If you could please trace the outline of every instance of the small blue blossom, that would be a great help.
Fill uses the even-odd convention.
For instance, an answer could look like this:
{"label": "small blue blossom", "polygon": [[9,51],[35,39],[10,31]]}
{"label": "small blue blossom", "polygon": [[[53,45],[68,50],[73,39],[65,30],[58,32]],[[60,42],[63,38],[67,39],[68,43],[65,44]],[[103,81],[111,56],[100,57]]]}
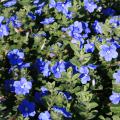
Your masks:
{"label": "small blue blossom", "polygon": [[86,34],[87,34],[91,32],[91,30],[90,30],[87,22],[82,22],[82,27]]}
{"label": "small blue blossom", "polygon": [[81,79],[81,83],[84,84],[85,84],[89,81],[91,80],[89,75],[87,74],[80,74],[79,78]]}
{"label": "small blue blossom", "polygon": [[42,10],[45,4],[45,2],[42,3],[38,5],[37,6],[36,11],[35,9],[35,14],[39,15],[40,16],[42,12]]}
{"label": "small blue blossom", "polygon": [[17,68],[20,70],[24,68],[29,68],[30,67],[30,63],[22,63],[22,64],[15,66],[11,66],[11,68],[10,68],[8,73],[10,74],[11,72]]}
{"label": "small blue blossom", "polygon": [[98,35],[99,33],[102,34],[102,27],[101,27],[99,22],[96,20],[95,21],[92,26],[94,30]]}
{"label": "small blue blossom", "polygon": [[20,28],[22,25],[23,24],[19,21],[17,16],[15,15],[10,17],[10,21],[8,22],[12,22],[13,27],[16,28]]}
{"label": "small blue blossom", "polygon": [[35,111],[35,104],[32,102],[27,101],[29,100],[24,99],[19,106],[18,109],[26,119],[27,117],[31,116],[31,117],[35,116],[36,112]]}
{"label": "small blue blossom", "polygon": [[98,66],[99,65],[89,64],[87,65],[89,69],[91,69],[95,70]]}
{"label": "small blue blossom", "polygon": [[61,78],[61,73],[64,72],[65,72],[65,62],[63,61],[59,62],[56,62],[54,66],[51,67],[51,70],[55,77],[57,78]]}
{"label": "small blue blossom", "polygon": [[35,63],[35,67],[36,67],[39,73],[41,73],[42,72],[45,65],[45,62],[41,59],[37,59]]}
{"label": "small blue blossom", "polygon": [[20,81],[15,81],[13,85],[15,89],[15,93],[19,95],[21,94],[25,95],[29,93],[29,92],[32,87],[32,83],[31,82],[26,80],[26,78],[21,78]]}
{"label": "small blue blossom", "polygon": [[49,93],[48,89],[43,86],[41,88],[41,92],[36,92],[35,95],[35,100],[37,103],[44,104],[42,98],[43,97],[49,94]]}
{"label": "small blue blossom", "polygon": [[83,47],[83,43],[84,45],[85,38],[87,38],[89,33],[92,32],[90,30],[87,22],[82,22],[76,21],[67,28],[64,28],[63,26],[62,31],[65,32],[66,31],[70,37],[71,36],[73,38],[71,42],[75,44],[79,41],[80,43],[80,49],[84,48]]}
{"label": "small blue blossom", "polygon": [[51,71],[50,64],[52,62],[49,61],[45,62],[42,72],[44,77],[45,75],[46,77],[50,76],[51,72],[50,69]]}
{"label": "small blue blossom", "polygon": [[44,94],[48,93],[48,89],[46,87],[42,86],[41,89],[42,93],[46,93]]}
{"label": "small blue blossom", "polygon": [[51,8],[55,8],[59,11],[57,12],[61,12],[68,18],[72,18],[72,15],[73,13],[67,9],[72,6],[71,1],[69,0],[64,1],[66,2],[55,2],[54,0],[50,0],[49,8],[50,7]]}
{"label": "small blue blossom", "polygon": [[19,67],[17,68],[21,69],[26,68],[30,68],[30,63],[23,63],[17,66]]}
{"label": "small blue blossom", "polygon": [[52,59],[55,55],[54,53],[50,53],[49,55]]}
{"label": "small blue blossom", "polygon": [[71,67],[72,67],[73,73],[74,74],[78,73],[78,67],[74,65],[70,62],[65,62],[65,68],[66,70]]}
{"label": "small blue blossom", "polygon": [[[75,21],[74,24],[73,24],[68,27],[69,31],[68,32],[69,36],[70,36],[77,40],[81,41],[82,35],[81,34],[83,30],[82,25],[82,23],[77,21]],[[84,43],[84,41],[81,42]]]}
{"label": "small blue blossom", "polygon": [[56,3],[55,0],[50,0],[49,7],[51,8],[55,8],[56,7]]}
{"label": "small blue blossom", "polygon": [[107,40],[106,38],[107,43],[110,44],[114,45],[116,48],[120,48],[120,44],[119,44],[117,40],[116,42],[116,40],[112,38],[113,39],[109,39]]}
{"label": "small blue blossom", "polygon": [[47,111],[43,112],[41,112],[38,117],[38,120],[51,120],[51,117],[49,112]]}
{"label": "small blue blossom", "polygon": [[118,56],[118,54],[116,50],[116,47],[113,45],[107,46],[109,45],[101,45],[100,48],[101,49],[99,53],[102,58],[103,56],[106,61],[111,61],[113,57],[114,58],[117,58]]}
{"label": "small blue blossom", "polygon": [[116,28],[119,26],[120,26],[120,15],[118,16],[113,16],[110,20],[110,24],[114,25],[112,26]]}
{"label": "small blue blossom", "polygon": [[61,12],[66,16],[69,18],[72,18],[72,12],[71,12],[67,9],[72,6],[71,3],[71,1],[67,0],[64,2],[57,2],[56,5],[56,9],[60,12]]}
{"label": "small blue blossom", "polygon": [[69,92],[66,92],[58,91],[58,93],[64,96],[67,101],[68,99],[68,101],[72,99],[72,97]]}
{"label": "small blue blossom", "polygon": [[118,104],[120,101],[120,93],[112,92],[112,94],[109,98],[112,103],[114,104]]}
{"label": "small blue blossom", "polygon": [[34,0],[33,4],[34,2],[34,5],[38,5],[38,3],[42,0]]}
{"label": "small blue blossom", "polygon": [[65,117],[67,118],[71,118],[72,116],[72,114],[71,113],[66,111],[66,109],[61,107],[55,106],[53,106],[52,109],[56,112],[61,114]]}
{"label": "small blue blossom", "polygon": [[0,16],[0,25],[4,19],[4,16]]}
{"label": "small blue blossom", "polygon": [[94,52],[95,47],[94,49],[94,43],[89,43],[84,45],[85,51],[86,53],[90,53]]}
{"label": "small blue blossom", "polygon": [[117,72],[113,74],[113,78],[116,79],[116,83],[120,83],[120,70],[117,71]]}
{"label": "small blue blossom", "polygon": [[47,77],[50,76],[51,72],[50,69],[51,71],[50,65],[50,61],[42,61],[42,59],[37,59],[35,63],[35,67],[36,67],[39,73],[43,73],[43,75]]}
{"label": "small blue blossom", "polygon": [[94,2],[93,0],[84,0],[84,6],[87,11],[91,13],[95,11],[94,10],[98,7],[97,6]]}
{"label": "small blue blossom", "polygon": [[80,73],[87,74],[89,73],[89,70],[87,66],[81,66],[79,70]]}
{"label": "small blue blossom", "polygon": [[32,20],[36,20],[36,16],[31,12],[29,12],[28,14],[28,18],[29,16]]}
{"label": "small blue blossom", "polygon": [[23,62],[24,57],[24,53],[21,51],[17,49],[13,49],[13,50],[8,52],[7,57],[8,58],[11,65],[21,65]]}
{"label": "small blue blossom", "polygon": [[52,16],[51,18],[46,18],[42,21],[39,23],[46,25],[53,23],[55,20]]}
{"label": "small blue blossom", "polygon": [[69,29],[64,27],[60,29],[63,31],[61,32],[65,32]]}
{"label": "small blue blossom", "polygon": [[3,4],[3,6],[8,7],[10,7],[16,4],[18,2],[15,0],[9,0],[9,1]]}
{"label": "small blue blossom", "polygon": [[116,11],[114,9],[110,8],[105,8],[107,9],[103,9],[102,11],[104,15],[111,16],[115,15]]}
{"label": "small blue blossom", "polygon": [[9,29],[7,25],[4,25],[0,24],[0,38],[4,38],[2,37],[7,36],[9,35]]}
{"label": "small blue blossom", "polygon": [[89,70],[87,66],[81,66],[79,70],[80,74],[81,73],[79,77],[81,79],[81,83],[84,84],[85,84],[89,81],[91,80],[89,74]]}
{"label": "small blue blossom", "polygon": [[7,92],[11,91],[9,92],[14,92],[14,88],[13,83],[14,85],[14,80],[5,80],[4,87],[5,85],[5,89]]}

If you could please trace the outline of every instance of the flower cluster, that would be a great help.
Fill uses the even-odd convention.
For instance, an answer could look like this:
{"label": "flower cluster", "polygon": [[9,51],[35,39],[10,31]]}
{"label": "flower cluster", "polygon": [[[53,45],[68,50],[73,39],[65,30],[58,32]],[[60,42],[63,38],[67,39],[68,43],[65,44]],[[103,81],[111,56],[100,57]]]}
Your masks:
{"label": "flower cluster", "polygon": [[84,0],[84,6],[87,11],[91,13],[94,12],[94,11],[97,7],[96,2],[95,4],[94,0]]}
{"label": "flower cluster", "polygon": [[83,22],[75,21],[74,23],[67,28],[62,28],[62,31],[67,31],[68,35],[72,37],[74,40],[74,41],[77,40],[76,43],[78,40],[81,44],[81,48],[85,42],[84,39],[88,38],[89,33],[91,32],[88,26],[88,23],[87,22]]}
{"label": "flower cluster", "polygon": [[50,0],[49,8],[50,7],[51,8],[55,8],[59,11],[57,12],[61,12],[68,18],[72,18],[72,12],[69,11],[69,7],[72,7],[71,0],[65,0],[65,2],[55,2],[55,0]]}
{"label": "flower cluster", "polygon": [[[6,99],[2,102],[0,94],[0,108],[2,108],[0,115],[0,118],[6,115],[7,115],[5,119],[9,119],[17,113],[16,119],[22,119],[53,120],[62,120],[66,119],[75,120],[81,119],[84,120],[88,119],[92,120],[105,119],[115,119],[120,113],[114,109],[120,106],[110,107],[114,104],[120,104],[120,91],[119,87],[120,83],[120,31],[120,20],[119,1],[91,0],[14,0],[0,0],[0,52],[1,50],[0,59],[0,93]],[[10,107],[8,109],[3,107]],[[105,111],[109,111],[106,114]]]}

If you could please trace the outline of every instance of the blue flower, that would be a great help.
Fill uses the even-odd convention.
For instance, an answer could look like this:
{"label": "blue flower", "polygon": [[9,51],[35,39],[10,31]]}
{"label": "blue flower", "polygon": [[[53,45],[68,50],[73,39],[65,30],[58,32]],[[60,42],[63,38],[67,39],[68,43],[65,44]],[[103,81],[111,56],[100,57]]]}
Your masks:
{"label": "blue flower", "polygon": [[99,65],[90,64],[86,65],[89,67],[87,68],[93,69],[93,70],[97,68],[98,66]]}
{"label": "blue flower", "polygon": [[15,0],[9,0],[9,1],[3,4],[3,6],[8,7],[10,7],[16,4],[17,1]]}
{"label": "blue flower", "polygon": [[87,53],[92,53],[94,50],[94,43],[89,43],[84,45],[85,51]]}
{"label": "blue flower", "polygon": [[89,70],[87,66],[81,66],[79,70],[80,73],[87,74],[89,73]]}
{"label": "blue flower", "polygon": [[71,118],[72,116],[72,114],[71,113],[66,111],[66,109],[61,107],[55,106],[53,106],[52,109],[56,112],[61,114],[65,117],[67,118]]}
{"label": "blue flower", "polygon": [[55,2],[54,0],[50,0],[49,8],[50,7],[51,8],[55,8],[59,11],[57,12],[61,12],[68,18],[72,18],[72,14],[74,14],[67,9],[72,6],[71,3],[71,1],[69,0],[64,1],[66,2]]}
{"label": "blue flower", "polygon": [[71,18],[72,18],[72,12],[71,12],[67,9],[72,6],[71,3],[71,1],[67,0],[64,2],[57,2],[56,4],[56,8],[58,11],[63,13],[66,17]]}
{"label": "blue flower", "polygon": [[80,74],[81,73],[79,77],[81,79],[81,83],[84,84],[85,84],[89,81],[91,80],[89,74],[89,70],[87,66],[81,66],[79,70]]}
{"label": "blue flower", "polygon": [[11,91],[9,92],[14,92],[14,88],[13,83],[14,85],[14,80],[5,80],[4,87],[5,85],[5,89],[7,92]]}
{"label": "blue flower", "polygon": [[11,65],[21,65],[23,62],[24,57],[24,53],[21,51],[17,49],[13,49],[13,50],[8,52],[7,57],[8,58]]}
{"label": "blue flower", "polygon": [[4,19],[4,16],[0,16],[0,25]]}
{"label": "blue flower", "polygon": [[77,40],[81,40],[82,36],[81,34],[83,30],[82,25],[82,23],[77,21],[75,21],[74,24],[73,24],[68,27],[69,31],[68,34],[72,37]]}
{"label": "blue flower", "polygon": [[112,94],[109,98],[113,104],[118,104],[120,101],[120,93],[112,92]]}
{"label": "blue flower", "polygon": [[103,14],[109,16],[113,16],[116,12],[114,9],[110,8],[107,8],[102,10]]}
{"label": "blue flower", "polygon": [[32,102],[27,101],[29,100],[24,99],[19,106],[18,109],[22,114],[24,117],[28,117],[31,116],[31,117],[35,116],[36,112],[35,111],[35,104]]}
{"label": "blue flower", "polygon": [[19,69],[28,68],[30,67],[30,63],[23,63],[19,65],[18,66]]}
{"label": "blue flower", "polygon": [[9,35],[9,29],[7,25],[4,25],[0,24],[0,38],[4,38],[2,37],[7,36]]}
{"label": "blue flower", "polygon": [[45,61],[47,62],[43,61],[41,60],[43,59],[37,59],[35,63],[35,67],[36,67],[39,73],[43,73],[43,75],[47,77],[50,76],[51,72],[50,69],[51,71],[50,65],[50,61]]}
{"label": "blue flower", "polygon": [[118,56],[118,54],[116,50],[116,47],[113,45],[107,46],[109,45],[101,45],[100,48],[101,49],[99,53],[102,58],[103,56],[106,61],[111,61],[113,57],[114,58],[117,58]]}
{"label": "blue flower", "polygon": [[65,62],[65,68],[66,70],[71,67],[72,67],[73,71],[73,75],[74,74],[78,73],[78,67],[74,65],[70,62]]}
{"label": "blue flower", "polygon": [[15,15],[10,17],[10,21],[8,22],[12,22],[13,27],[16,28],[20,28],[22,25],[23,24],[19,21],[17,16]]}
{"label": "blue flower", "polygon": [[51,73],[50,68],[51,70],[50,65],[50,61],[46,61],[48,62],[45,62],[42,72],[44,77],[45,75],[46,77],[50,76]]}
{"label": "blue flower", "polygon": [[119,26],[120,26],[120,15],[118,16],[113,16],[110,20],[110,24],[114,25],[112,26],[116,28]]}
{"label": "blue flower", "polygon": [[43,86],[41,88],[41,92],[36,92],[35,95],[35,100],[37,103],[44,104],[42,97],[43,97],[49,94],[49,93],[48,89]]}
{"label": "blue flower", "polygon": [[95,11],[94,10],[98,7],[97,6],[94,2],[93,0],[89,1],[91,0],[84,0],[84,6],[87,11],[91,13]]}
{"label": "blue flower", "polygon": [[101,27],[99,22],[96,20],[95,21],[92,26],[94,30],[98,35],[99,33],[102,34],[102,27]]}
{"label": "blue flower", "polygon": [[86,34],[90,33],[91,31],[90,30],[87,22],[82,22],[82,27]]}
{"label": "blue flower", "polygon": [[32,87],[32,83],[26,80],[26,78],[21,78],[20,81],[15,81],[13,85],[15,89],[15,93],[19,95],[19,94],[23,94],[24,95],[28,94],[30,90]]}
{"label": "blue flower", "polygon": [[35,67],[36,67],[39,73],[41,73],[42,72],[45,65],[45,63],[42,59],[41,57],[41,59],[37,59],[35,63]]}
{"label": "blue flower", "polygon": [[72,37],[73,38],[71,42],[75,44],[76,44],[78,40],[80,43],[80,50],[82,48],[85,40],[83,39],[87,38],[89,33],[91,32],[89,28],[88,27],[88,23],[87,22],[83,22],[75,21],[75,22],[68,27],[69,28],[64,28],[63,26],[62,30],[63,32],[67,31],[68,35]]}
{"label": "blue flower", "polygon": [[51,70],[55,77],[57,78],[61,78],[61,73],[64,72],[65,72],[65,65],[64,61],[60,61],[62,62],[56,62],[54,66],[51,67]]}
{"label": "blue flower", "polygon": [[84,84],[85,84],[89,81],[91,80],[89,75],[87,74],[80,74],[79,78],[81,79],[81,83]]}
{"label": "blue flower", "polygon": [[118,42],[119,41],[114,40],[116,39],[110,38],[112,39],[106,39],[107,43],[110,44],[114,45],[116,48],[120,48],[120,46]]}
{"label": "blue flower", "polygon": [[49,7],[51,8],[55,7],[54,8],[56,7],[56,3],[55,0],[50,0]]}
{"label": "blue flower", "polygon": [[49,112],[47,111],[43,112],[41,112],[38,117],[38,120],[51,120],[51,117]]}
{"label": "blue flower", "polygon": [[36,16],[31,12],[29,12],[28,14],[28,18],[29,16],[32,20],[36,20]]}
{"label": "blue flower", "polygon": [[43,7],[44,7],[45,3],[44,1],[43,3],[42,3],[38,5],[37,6],[36,11],[35,9],[35,14],[40,15],[41,15]]}
{"label": "blue flower", "polygon": [[58,91],[58,93],[64,96],[67,101],[68,99],[68,101],[72,99],[72,97],[69,92],[64,91],[66,92]]}
{"label": "blue flower", "polygon": [[116,83],[120,83],[120,70],[118,70],[116,74],[115,72],[113,75],[113,78],[116,79]]}
{"label": "blue flower", "polygon": [[34,5],[36,5],[41,1],[39,0],[34,0],[33,4],[34,2]]}
{"label": "blue flower", "polygon": [[56,3],[55,0],[50,0],[49,7],[51,8],[55,7],[54,8],[56,7]]}
{"label": "blue flower", "polygon": [[29,68],[30,67],[30,63],[22,63],[22,64],[15,66],[11,66],[11,68],[10,68],[8,73],[10,74],[11,72],[17,68],[20,70],[24,68]]}
{"label": "blue flower", "polygon": [[52,17],[50,18],[46,18],[42,21],[40,23],[42,24],[47,25],[54,22],[56,20]]}

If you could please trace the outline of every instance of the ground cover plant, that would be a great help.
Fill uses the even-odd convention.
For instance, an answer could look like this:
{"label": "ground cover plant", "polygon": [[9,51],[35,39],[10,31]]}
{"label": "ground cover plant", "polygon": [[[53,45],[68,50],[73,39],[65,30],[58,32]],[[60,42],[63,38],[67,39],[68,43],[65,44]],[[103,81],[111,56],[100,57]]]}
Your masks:
{"label": "ground cover plant", "polygon": [[120,120],[120,47],[120,0],[0,0],[0,120]]}

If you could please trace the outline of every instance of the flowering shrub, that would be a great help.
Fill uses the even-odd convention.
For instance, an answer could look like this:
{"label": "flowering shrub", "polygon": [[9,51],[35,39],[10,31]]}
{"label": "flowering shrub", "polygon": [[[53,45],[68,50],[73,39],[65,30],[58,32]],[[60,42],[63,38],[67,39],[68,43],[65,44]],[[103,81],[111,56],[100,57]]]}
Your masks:
{"label": "flowering shrub", "polygon": [[3,120],[74,120],[120,120],[120,62],[120,4],[119,0],[66,0],[1,0],[0,3],[0,76],[0,119]]}

